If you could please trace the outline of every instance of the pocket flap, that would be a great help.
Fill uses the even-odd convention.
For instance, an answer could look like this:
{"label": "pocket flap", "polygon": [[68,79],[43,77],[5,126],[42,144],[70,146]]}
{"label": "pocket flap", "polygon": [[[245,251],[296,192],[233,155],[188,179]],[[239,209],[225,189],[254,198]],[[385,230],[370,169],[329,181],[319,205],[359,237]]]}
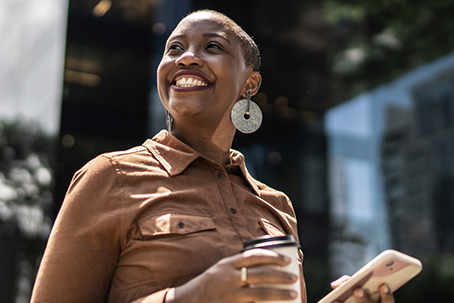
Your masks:
{"label": "pocket flap", "polygon": [[194,233],[199,231],[216,229],[216,225],[212,219],[208,217],[195,216],[178,214],[163,214],[165,215],[147,217],[138,222],[142,236],[152,236],[165,235],[178,234],[180,235]]}
{"label": "pocket flap", "polygon": [[268,220],[264,218],[261,218],[259,222],[259,223],[264,231],[268,234],[272,236],[281,236],[285,235],[285,232],[279,227],[275,225]]}

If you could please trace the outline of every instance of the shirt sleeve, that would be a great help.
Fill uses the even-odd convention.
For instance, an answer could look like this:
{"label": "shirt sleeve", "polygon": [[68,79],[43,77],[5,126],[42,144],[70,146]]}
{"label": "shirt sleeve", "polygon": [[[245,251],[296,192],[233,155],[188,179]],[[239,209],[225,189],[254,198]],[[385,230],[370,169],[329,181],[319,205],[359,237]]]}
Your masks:
{"label": "shirt sleeve", "polygon": [[115,171],[107,158],[99,157],[90,162],[77,172],[74,176],[52,230],[38,273],[32,297],[32,302],[106,302],[109,286],[116,267],[119,253],[119,244],[121,203],[116,196],[118,192],[116,181]]}
{"label": "shirt sleeve", "polygon": [[[53,228],[38,272],[32,296],[31,302],[63,302],[67,303],[78,302],[107,302],[110,285],[118,263],[121,241],[121,219],[122,211],[121,190],[116,171],[108,157],[100,156],[88,163],[74,175],[67,193]],[[167,290],[163,290],[135,302],[152,303],[163,302]]]}

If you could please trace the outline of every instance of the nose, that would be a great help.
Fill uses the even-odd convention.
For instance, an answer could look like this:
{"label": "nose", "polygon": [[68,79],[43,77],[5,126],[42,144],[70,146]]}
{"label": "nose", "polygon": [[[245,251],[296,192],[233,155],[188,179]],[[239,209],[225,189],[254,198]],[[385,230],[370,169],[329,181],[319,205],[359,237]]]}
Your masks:
{"label": "nose", "polygon": [[188,51],[185,51],[180,57],[176,59],[175,63],[176,65],[181,67],[186,66],[203,66],[203,61],[197,56],[192,52]]}

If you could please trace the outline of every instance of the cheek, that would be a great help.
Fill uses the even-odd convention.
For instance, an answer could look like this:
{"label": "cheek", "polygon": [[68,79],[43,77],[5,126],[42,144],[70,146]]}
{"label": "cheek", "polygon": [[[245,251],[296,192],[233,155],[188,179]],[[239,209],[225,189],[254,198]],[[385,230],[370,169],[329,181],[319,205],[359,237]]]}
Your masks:
{"label": "cheek", "polygon": [[227,70],[226,75],[227,79],[230,79],[231,87],[230,89],[234,90],[237,94],[241,93],[241,91],[245,85],[247,77],[246,72],[243,68],[239,67],[240,66],[231,65]]}
{"label": "cheek", "polygon": [[161,76],[163,81],[165,78],[168,74],[170,70],[174,66],[174,61],[166,57],[163,57],[160,62],[157,68],[158,81],[160,81]]}
{"label": "cheek", "polygon": [[164,73],[165,68],[165,64],[161,61],[159,65],[158,64],[157,72],[156,77],[157,75],[157,85],[159,86],[165,83],[165,75],[164,77],[165,71]]}
{"label": "cheek", "polygon": [[226,82],[231,83],[228,85],[236,86],[241,85],[241,82],[243,82],[245,77],[244,76],[244,69],[239,66],[240,65],[235,62],[230,61],[226,61],[217,64],[217,73],[218,75],[222,75],[221,78]]}
{"label": "cheek", "polygon": [[158,66],[157,71],[157,76],[156,74],[157,80],[157,87],[159,95],[161,99],[161,100],[168,94],[166,93],[167,79],[168,71],[170,66],[168,60],[163,59]]}

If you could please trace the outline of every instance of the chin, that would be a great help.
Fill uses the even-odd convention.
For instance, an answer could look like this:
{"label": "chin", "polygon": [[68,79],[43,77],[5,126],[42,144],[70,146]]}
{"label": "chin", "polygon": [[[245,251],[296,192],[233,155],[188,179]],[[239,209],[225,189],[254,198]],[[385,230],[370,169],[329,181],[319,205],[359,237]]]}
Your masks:
{"label": "chin", "polygon": [[183,100],[181,101],[176,101],[170,102],[169,107],[171,109],[171,113],[174,113],[175,115],[188,116],[195,116],[200,114],[204,112],[204,109],[199,105],[201,104],[194,104],[188,100]]}
{"label": "chin", "polygon": [[188,117],[199,116],[202,112],[202,111],[196,108],[190,108],[186,107],[182,108],[182,107],[177,108],[173,107],[172,109],[173,109],[172,111],[174,114],[175,115]]}

